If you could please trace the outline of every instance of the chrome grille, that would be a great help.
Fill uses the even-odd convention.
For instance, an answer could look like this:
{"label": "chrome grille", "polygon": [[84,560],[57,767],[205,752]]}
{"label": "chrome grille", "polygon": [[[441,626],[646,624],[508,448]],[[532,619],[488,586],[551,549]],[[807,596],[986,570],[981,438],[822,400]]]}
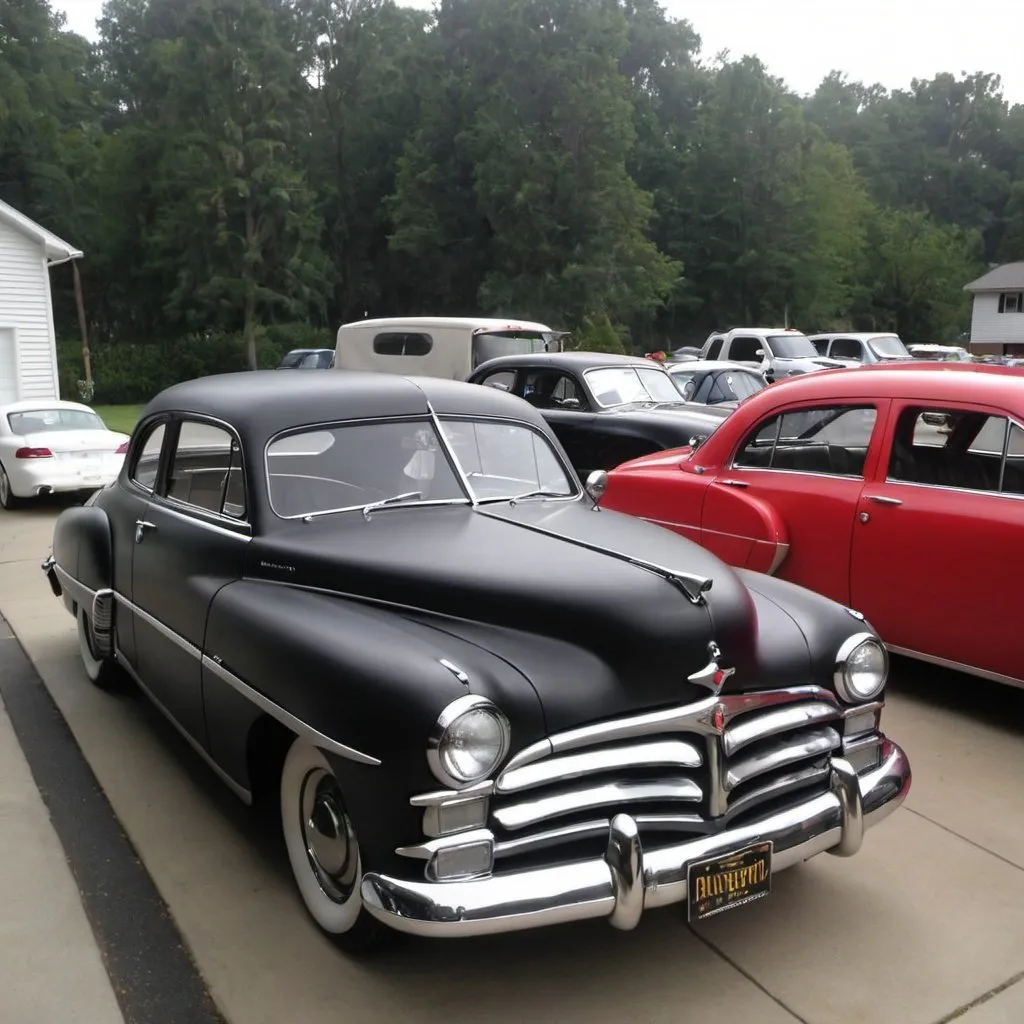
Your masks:
{"label": "chrome grille", "polygon": [[517,753],[496,780],[487,822],[495,835],[495,858],[508,858],[574,842],[604,839],[612,816],[622,811],[634,817],[642,832],[714,832],[754,808],[828,782],[830,755],[841,746],[842,711],[834,694],[816,686],[805,686],[759,693],[710,697],[696,703],[594,724],[556,734]]}

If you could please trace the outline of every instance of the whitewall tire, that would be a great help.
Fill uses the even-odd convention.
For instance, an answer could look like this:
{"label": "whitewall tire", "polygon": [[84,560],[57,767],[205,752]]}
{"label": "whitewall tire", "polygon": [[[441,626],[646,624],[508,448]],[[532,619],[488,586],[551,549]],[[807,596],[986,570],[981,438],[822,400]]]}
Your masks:
{"label": "whitewall tire", "polygon": [[11,485],[10,480],[2,464],[0,464],[0,508],[7,510],[13,509],[17,505],[18,500],[14,494]]}
{"label": "whitewall tire", "polygon": [[282,769],[280,791],[281,822],[288,856],[297,887],[308,911],[320,928],[340,946],[352,953],[366,952],[379,945],[389,931],[364,909],[360,893],[363,866],[355,830],[346,808],[341,788],[321,750],[297,737],[287,752]]}

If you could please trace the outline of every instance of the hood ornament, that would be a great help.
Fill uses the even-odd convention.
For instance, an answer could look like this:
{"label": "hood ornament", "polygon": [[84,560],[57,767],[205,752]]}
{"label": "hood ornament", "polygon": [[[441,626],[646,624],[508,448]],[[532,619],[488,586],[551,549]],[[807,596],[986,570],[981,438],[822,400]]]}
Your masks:
{"label": "hood ornament", "polygon": [[687,677],[688,681],[705,687],[715,696],[719,694],[727,679],[735,673],[735,667],[723,667],[718,663],[722,656],[721,650],[715,641],[710,641],[707,647],[710,660],[706,666]]}

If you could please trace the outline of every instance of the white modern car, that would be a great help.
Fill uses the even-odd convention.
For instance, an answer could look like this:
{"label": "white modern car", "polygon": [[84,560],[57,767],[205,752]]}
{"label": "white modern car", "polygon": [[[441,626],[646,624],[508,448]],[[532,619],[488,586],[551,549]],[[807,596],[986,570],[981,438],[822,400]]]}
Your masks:
{"label": "white modern car", "polygon": [[125,434],[109,430],[96,412],[87,405],[61,400],[24,400],[0,406],[0,507],[10,509],[21,499],[61,492],[92,492],[109,484],[116,478],[122,466],[129,438]]}

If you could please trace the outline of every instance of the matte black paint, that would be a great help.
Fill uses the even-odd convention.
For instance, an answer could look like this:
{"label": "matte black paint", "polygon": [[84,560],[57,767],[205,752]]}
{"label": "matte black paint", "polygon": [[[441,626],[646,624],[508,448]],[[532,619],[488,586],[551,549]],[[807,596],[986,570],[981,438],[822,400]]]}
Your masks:
{"label": "matte black paint", "polygon": [[[120,606],[115,619],[119,647],[156,695],[231,779],[250,789],[249,736],[264,714],[196,658],[199,650],[304,723],[382,763],[372,767],[331,754],[370,866],[407,872],[418,868],[393,854],[396,846],[421,840],[421,811],[408,805],[410,796],[442,787],[428,769],[425,743],[442,708],[468,690],[490,696],[511,719],[511,754],[554,730],[704,697],[707,691],[686,681],[708,661],[708,641],[715,639],[734,674],[726,685],[733,692],[809,682],[832,688],[833,657],[843,639],[865,627],[839,605],[787,583],[727,567],[702,547],[641,520],[594,507],[589,498],[381,510],[367,521],[358,511],[303,521],[280,521],[267,506],[263,452],[271,435],[308,424],[385,415],[489,415],[527,422],[554,439],[539,412],[517,397],[463,383],[368,373],[284,374],[268,371],[207,378],[170,388],[151,403],[133,440],[121,482],[97,494],[92,507],[62,512],[53,534],[57,562],[66,570],[92,564],[102,536],[113,537],[113,567],[90,578],[113,580],[115,588],[197,649],[189,653]],[[173,415],[175,409],[217,418],[234,426],[242,442],[252,528],[218,526],[126,481],[147,415]],[[693,604],[670,581],[614,553],[715,580],[704,604]],[[142,516],[157,525],[136,544],[133,523]],[[469,678],[468,688],[441,661],[455,663]],[[594,552],[573,539],[605,548]]]}

